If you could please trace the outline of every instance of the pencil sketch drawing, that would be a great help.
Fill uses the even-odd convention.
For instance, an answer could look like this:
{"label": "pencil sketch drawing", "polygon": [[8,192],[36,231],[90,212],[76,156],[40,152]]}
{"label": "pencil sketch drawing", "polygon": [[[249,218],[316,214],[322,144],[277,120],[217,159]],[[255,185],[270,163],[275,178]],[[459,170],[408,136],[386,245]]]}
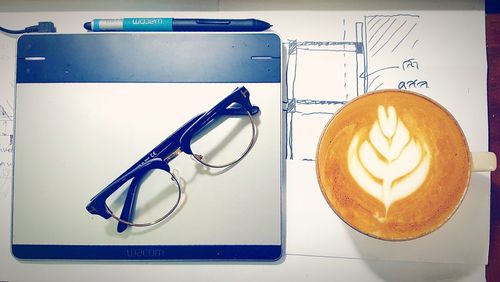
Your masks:
{"label": "pencil sketch drawing", "polygon": [[13,106],[9,101],[3,101],[0,105],[0,189],[1,187],[0,194],[5,195],[6,191],[3,187],[8,187],[6,183],[10,182],[10,177],[12,173],[12,163],[13,141],[13,115],[14,111]]}
{"label": "pencil sketch drawing", "polygon": [[415,51],[419,45],[418,28],[419,16],[410,14],[395,14],[387,15],[377,14],[358,19],[340,19],[337,28],[342,29],[341,37],[334,41],[324,41],[289,39],[284,44],[288,52],[286,64],[286,84],[288,98],[284,109],[287,113],[287,160],[314,161],[316,147],[323,128],[336,111],[350,100],[364,93],[381,89],[403,89],[414,90],[430,87],[430,83],[422,75],[422,69]]}

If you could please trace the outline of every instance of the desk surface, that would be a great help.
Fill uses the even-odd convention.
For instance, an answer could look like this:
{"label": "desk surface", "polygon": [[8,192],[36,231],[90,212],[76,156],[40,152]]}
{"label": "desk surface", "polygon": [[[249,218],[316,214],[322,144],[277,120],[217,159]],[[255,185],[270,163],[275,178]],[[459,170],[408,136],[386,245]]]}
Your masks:
{"label": "desk surface", "polygon": [[[297,280],[308,278],[308,280],[323,280],[327,277],[336,280],[345,280],[355,274],[361,277],[370,277],[374,280],[382,281],[387,280],[398,280],[392,270],[397,269],[406,275],[417,277],[424,281],[438,278],[453,272],[453,277],[466,279],[474,281],[480,281],[480,277],[484,277],[484,266],[445,265],[397,263],[389,263],[377,261],[369,261],[347,260],[334,258],[295,256],[291,255],[287,257],[286,262],[269,267],[265,265],[214,266],[213,264],[171,265],[153,265],[147,271],[152,274],[167,273],[171,276],[190,273],[195,269],[194,275],[201,277],[210,277],[211,273],[224,277],[236,274],[249,280],[256,277],[256,272],[260,276],[267,275],[270,280],[274,277],[293,277]],[[499,182],[500,172],[493,174],[492,209],[492,232],[489,273],[490,281],[499,277],[500,265],[500,220],[498,215],[500,207],[498,201],[500,194]],[[59,23],[63,23],[70,27],[65,29],[59,26],[60,31],[71,32],[81,32],[81,22],[91,17],[84,14],[53,13],[40,15],[27,13],[20,16],[16,14],[2,16],[2,20],[11,26],[15,26],[20,23],[31,22],[39,18],[50,18]],[[71,265],[66,273],[78,278],[80,273],[99,277],[108,269],[115,270],[108,267],[94,267],[90,273],[87,266]],[[31,264],[10,263],[16,266],[9,269],[11,274],[17,271],[18,274],[35,275],[41,271],[45,271],[53,265],[50,265],[43,269]],[[130,279],[134,279],[133,273],[144,274],[144,265],[126,265],[127,272],[114,272],[114,276],[121,275]],[[500,87],[496,86],[496,91],[490,90],[490,99],[496,98],[497,102],[490,101],[490,116],[493,117],[495,106],[500,111],[500,92]],[[492,32],[489,37],[496,36],[496,45],[490,40],[490,51],[496,48],[497,73],[500,73],[500,37]],[[2,69],[11,74],[2,76],[3,85],[8,85],[9,79],[12,75],[11,71],[14,65],[14,60],[9,59]],[[495,139],[500,141],[500,137],[495,138],[497,130],[491,127],[491,149],[498,154],[500,150],[500,146],[495,147]],[[494,73],[493,60],[494,56],[490,54],[490,75]],[[8,229],[8,221],[2,220],[3,231]],[[500,16],[495,20],[497,31],[500,26]],[[8,245],[4,244],[3,248],[5,255],[9,253]],[[6,54],[15,54],[10,44]],[[2,210],[4,214],[8,214],[7,206],[3,205]],[[495,126],[492,118],[489,125]],[[30,271],[22,271],[28,267],[30,267]],[[13,95],[12,91],[8,91],[9,95]],[[60,278],[62,273],[58,270]],[[488,22],[494,20],[489,18]],[[490,82],[490,87],[494,85]],[[116,268],[121,266],[116,264]]]}
{"label": "desk surface", "polygon": [[[487,42],[488,68],[488,94],[489,116],[490,151],[491,150],[500,156],[500,63],[500,14],[490,14],[486,16]],[[488,281],[494,281],[500,279],[500,169],[492,173],[491,202],[491,219],[490,242],[489,264],[487,267],[486,276]]]}

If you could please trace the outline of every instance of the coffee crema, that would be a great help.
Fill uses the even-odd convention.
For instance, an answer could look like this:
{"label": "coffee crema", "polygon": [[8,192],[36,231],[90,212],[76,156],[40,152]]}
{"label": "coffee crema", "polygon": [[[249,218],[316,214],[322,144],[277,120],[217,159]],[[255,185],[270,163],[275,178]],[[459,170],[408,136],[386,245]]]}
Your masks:
{"label": "coffee crema", "polygon": [[458,124],[448,111],[430,99],[410,91],[387,90],[364,94],[345,105],[328,123],[319,142],[316,159],[317,177],[324,197],[335,212],[348,224],[359,231],[373,237],[388,240],[406,240],[416,238],[429,233],[438,228],[450,218],[465,195],[470,177],[470,155],[465,137]]}

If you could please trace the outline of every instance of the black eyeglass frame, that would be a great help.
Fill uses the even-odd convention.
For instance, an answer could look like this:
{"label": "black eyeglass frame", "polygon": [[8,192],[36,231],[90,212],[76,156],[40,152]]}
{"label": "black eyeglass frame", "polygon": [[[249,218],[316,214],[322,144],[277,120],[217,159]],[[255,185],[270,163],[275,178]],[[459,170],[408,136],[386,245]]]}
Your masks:
{"label": "black eyeglass frame", "polygon": [[[214,168],[223,168],[234,165],[243,159],[249,152],[255,144],[257,135],[257,127],[252,117],[260,112],[259,107],[252,105],[250,101],[250,92],[243,86],[236,89],[230,94],[207,112],[197,115],[177,130],[107,186],[92,198],[86,208],[89,213],[98,215],[106,219],[112,217],[119,221],[117,231],[122,232],[126,230],[128,226],[137,226],[141,227],[148,226],[158,223],[170,216],[178,207],[181,199],[182,191],[178,180],[174,174],[172,174],[168,163],[176,157],[182,152],[191,155],[197,161],[203,165]],[[241,156],[235,160],[229,163],[221,165],[212,165],[204,161],[202,155],[194,154],[190,144],[194,138],[209,127],[220,118],[226,116],[240,116],[242,115],[248,115],[252,128],[252,138],[248,146]],[[146,175],[153,169],[159,169],[169,173],[176,185],[178,190],[178,196],[175,203],[171,209],[161,217],[153,221],[145,223],[134,223],[131,219],[134,211],[137,191]],[[132,180],[128,188],[126,197],[120,217],[115,214],[105,202],[110,196],[131,179]]]}

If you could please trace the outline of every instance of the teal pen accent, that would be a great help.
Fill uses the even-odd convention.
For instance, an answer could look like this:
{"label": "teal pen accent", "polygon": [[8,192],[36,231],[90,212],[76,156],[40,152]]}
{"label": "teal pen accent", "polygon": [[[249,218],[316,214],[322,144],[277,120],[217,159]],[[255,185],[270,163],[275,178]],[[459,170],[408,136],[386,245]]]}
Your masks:
{"label": "teal pen accent", "polygon": [[102,30],[100,28],[100,21],[96,19],[92,21],[92,27],[94,31],[98,31]]}
{"label": "teal pen accent", "polygon": [[128,31],[173,31],[172,26],[173,18],[123,18],[123,30]]}

